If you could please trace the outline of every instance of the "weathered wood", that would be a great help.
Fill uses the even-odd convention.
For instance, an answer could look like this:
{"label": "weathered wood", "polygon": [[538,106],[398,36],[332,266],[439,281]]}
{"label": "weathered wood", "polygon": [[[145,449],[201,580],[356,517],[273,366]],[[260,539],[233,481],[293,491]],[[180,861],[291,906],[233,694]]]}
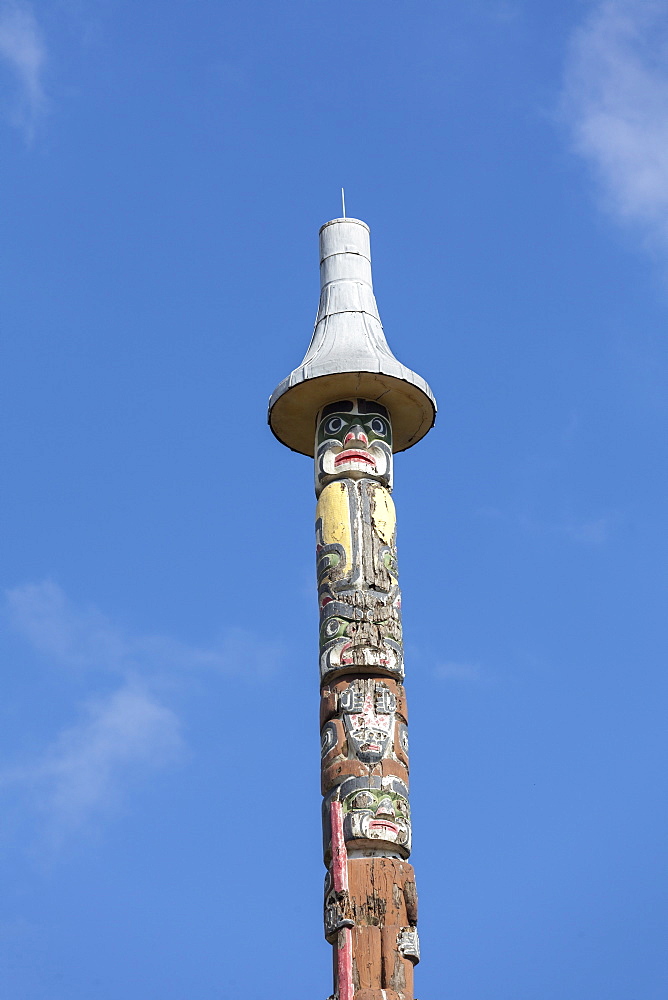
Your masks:
{"label": "weathered wood", "polygon": [[[363,952],[362,960],[368,966],[372,956],[374,960],[372,987],[394,992],[398,1000],[413,998],[413,965],[420,959],[417,944],[417,901],[413,868],[408,863],[386,858],[353,860],[349,862],[349,895],[351,916],[357,922],[353,936],[354,962],[358,956],[355,944],[364,949],[371,935],[363,933],[362,928],[373,928],[379,930],[379,939],[372,935],[373,943],[371,948]],[[377,939],[381,945],[378,955]]]}
{"label": "weathered wood", "polygon": [[368,859],[353,859],[348,862],[349,886],[347,897],[347,915],[354,923],[352,933],[354,1000],[360,1000],[364,997],[383,1000],[384,996],[393,997],[397,1000],[413,1000],[413,966],[420,960],[416,926],[417,918],[417,902],[413,869],[408,863],[386,858]]}

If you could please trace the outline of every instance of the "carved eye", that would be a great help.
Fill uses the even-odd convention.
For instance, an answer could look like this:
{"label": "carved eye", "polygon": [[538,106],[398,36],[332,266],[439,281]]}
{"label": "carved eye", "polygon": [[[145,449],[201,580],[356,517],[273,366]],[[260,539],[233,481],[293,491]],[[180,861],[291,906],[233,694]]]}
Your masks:
{"label": "carved eye", "polygon": [[352,805],[354,809],[363,809],[368,808],[373,804],[374,798],[369,792],[363,792],[357,794],[353,800]]}
{"label": "carved eye", "polygon": [[381,436],[385,436],[387,431],[386,425],[384,421],[379,417],[375,417],[371,422],[371,428],[376,435]]}
{"label": "carved eye", "polygon": [[324,631],[326,637],[330,638],[336,635],[339,631],[340,627],[340,623],[339,619],[333,618],[327,622],[325,626]]}
{"label": "carved eye", "polygon": [[336,433],[341,430],[343,424],[343,420],[337,416],[332,416],[327,422],[325,426],[326,432],[332,434]]}

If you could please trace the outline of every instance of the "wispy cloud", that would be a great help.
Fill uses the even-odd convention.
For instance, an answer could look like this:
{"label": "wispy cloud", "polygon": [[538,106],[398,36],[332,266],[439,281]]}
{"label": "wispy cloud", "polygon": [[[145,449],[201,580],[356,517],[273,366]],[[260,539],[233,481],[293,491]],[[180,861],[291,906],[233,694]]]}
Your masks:
{"label": "wispy cloud", "polygon": [[480,667],[478,665],[456,662],[445,662],[434,667],[434,673],[437,678],[441,680],[451,680],[463,682],[477,682],[481,680],[482,674]]}
{"label": "wispy cloud", "polygon": [[0,58],[13,75],[17,86],[17,91],[13,105],[7,110],[13,124],[22,129],[28,141],[32,140],[38,118],[45,106],[45,98],[42,80],[46,54],[43,38],[31,6],[21,0],[0,0]]}
{"label": "wispy cloud", "polygon": [[597,4],[571,38],[565,70],[562,105],[565,118],[571,129],[576,150],[590,162],[600,182],[604,203],[621,220],[641,224],[650,240],[664,243],[668,235],[668,19],[664,0],[605,0]]}
{"label": "wispy cloud", "polygon": [[44,658],[45,665],[82,672],[91,687],[99,688],[103,675],[115,677],[115,691],[93,695],[77,709],[81,721],[64,729],[26,763],[0,768],[0,787],[16,792],[45,818],[44,834],[57,846],[72,832],[85,828],[117,807],[128,787],[147,773],[176,761],[185,748],[179,716],[156,692],[174,689],[173,681],[197,670],[214,671],[239,678],[258,679],[276,671],[282,655],[279,645],[237,628],[229,630],[211,647],[195,647],[168,636],[135,635],[117,625],[95,607],[77,607],[53,581],[18,586],[6,592],[5,619],[10,629]]}
{"label": "wispy cloud", "polygon": [[612,515],[585,520],[578,520],[566,519],[558,523],[542,525],[539,530],[561,534],[575,541],[594,546],[604,544],[608,539],[613,528],[619,519]]}
{"label": "wispy cloud", "polygon": [[528,534],[541,535],[556,535],[587,546],[597,546],[605,544],[609,539],[615,527],[619,525],[620,517],[616,512],[589,518],[583,518],[568,516],[552,519],[540,516],[533,516],[525,512],[508,512],[492,507],[484,507],[477,510],[478,516],[517,527]]}
{"label": "wispy cloud", "polygon": [[266,676],[276,671],[282,658],[282,648],[279,642],[263,640],[251,632],[237,627],[226,629],[217,641],[206,647],[193,646],[166,635],[135,635],[115,624],[96,608],[75,606],[58,585],[49,580],[34,584],[25,584],[6,592],[8,620],[11,627],[28,641],[32,647],[54,662],[77,668],[110,670],[125,675],[164,673],[174,671],[205,669],[253,678]]}
{"label": "wispy cloud", "polygon": [[64,730],[39,758],[30,764],[6,770],[0,776],[0,783],[5,786],[21,786],[30,792],[33,804],[47,817],[47,833],[57,845],[65,836],[93,822],[117,807],[129,782],[135,782],[147,773],[177,759],[183,750],[180,722],[175,713],[139,685],[128,683],[106,697],[93,699],[85,707],[82,721]]}

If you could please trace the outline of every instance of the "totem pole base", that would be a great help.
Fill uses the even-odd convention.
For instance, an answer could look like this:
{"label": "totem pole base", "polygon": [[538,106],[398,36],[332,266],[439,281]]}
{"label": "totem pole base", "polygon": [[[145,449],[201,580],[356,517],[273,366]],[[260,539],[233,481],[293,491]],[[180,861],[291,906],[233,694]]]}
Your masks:
{"label": "totem pole base", "polygon": [[413,1000],[413,992],[407,993],[399,992],[389,989],[368,989],[362,989],[354,993],[354,1000]]}
{"label": "totem pole base", "polygon": [[[355,927],[353,931],[353,952],[354,956],[353,977],[355,988],[352,1000],[413,1000],[413,962],[401,957],[396,950],[397,928]],[[379,988],[378,980],[388,985]]]}
{"label": "totem pole base", "polygon": [[[392,990],[377,989],[369,990],[358,990],[354,995],[354,1000],[413,1000],[412,992],[410,995]],[[335,993],[326,999],[329,1000],[340,1000]]]}

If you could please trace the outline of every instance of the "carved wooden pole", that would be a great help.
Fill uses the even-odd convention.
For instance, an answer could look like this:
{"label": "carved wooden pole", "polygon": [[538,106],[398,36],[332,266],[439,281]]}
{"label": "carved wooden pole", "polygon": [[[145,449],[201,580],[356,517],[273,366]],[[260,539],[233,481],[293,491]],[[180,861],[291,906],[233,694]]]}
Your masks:
{"label": "carved wooden pole", "polygon": [[329,222],[320,230],[321,300],[312,341],[302,365],[278,386],[270,401],[269,422],[276,436],[290,448],[315,457],[317,582],[320,617],[320,660],[324,861],[327,868],[324,905],[325,937],[334,947],[334,1000],[414,1000],[413,967],[419,960],[416,889],[413,868],[407,861],[411,848],[407,715],[396,547],[396,520],[392,496],[393,453],[410,447],[433,426],[436,407],[429,385],[395,359],[387,345],[372,290],[368,226],[349,219]]}

